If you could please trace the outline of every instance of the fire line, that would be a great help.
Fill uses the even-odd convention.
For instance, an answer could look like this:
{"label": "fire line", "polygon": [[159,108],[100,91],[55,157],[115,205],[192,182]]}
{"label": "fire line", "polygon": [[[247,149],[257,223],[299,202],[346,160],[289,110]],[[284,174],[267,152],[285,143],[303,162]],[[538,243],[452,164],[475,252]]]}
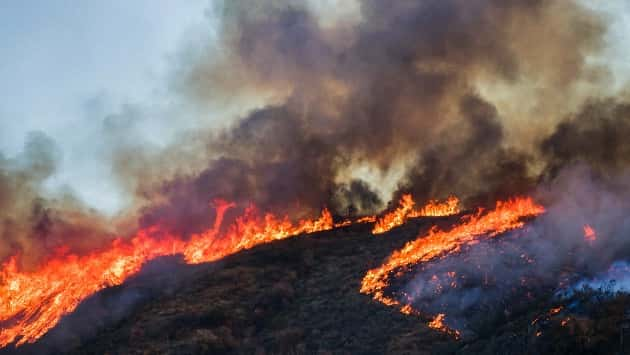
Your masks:
{"label": "fire line", "polygon": [[[360,292],[371,295],[376,300],[388,306],[398,307],[405,314],[413,313],[411,304],[404,304],[400,301],[384,294],[390,283],[390,277],[396,271],[404,271],[417,264],[448,256],[461,250],[463,246],[475,243],[483,236],[495,237],[507,231],[520,228],[524,226],[523,218],[535,216],[544,213],[544,207],[535,203],[530,197],[520,197],[504,201],[498,201],[494,209],[485,213],[480,208],[475,214],[464,216],[458,225],[448,231],[443,231],[434,227],[425,235],[420,235],[416,240],[408,242],[403,248],[392,253],[380,267],[369,270],[362,281]],[[447,328],[443,323],[444,315],[438,315],[429,323],[430,327],[443,330],[458,337],[458,332]]]}
{"label": "fire line", "polygon": [[441,216],[459,213],[459,200],[454,196],[443,202],[431,200],[422,208],[414,210],[415,203],[410,195],[404,195],[397,210],[381,217],[371,216],[334,223],[330,212],[325,208],[318,219],[304,220],[293,223],[285,216],[281,218],[269,213],[261,214],[255,206],[251,206],[221,233],[223,219],[227,210],[234,207],[234,203],[221,200],[214,200],[216,216],[212,227],[185,240],[178,236],[167,233],[156,226],[139,230],[130,240],[116,239],[108,247],[82,256],[70,254],[60,254],[52,257],[35,271],[23,271],[18,267],[19,255],[12,256],[0,268],[0,324],[4,325],[0,332],[0,348],[13,343],[17,346],[35,342],[56,325],[64,315],[71,313],[87,297],[105,288],[122,284],[127,279],[138,272],[146,262],[158,257],[181,254],[186,262],[192,264],[215,261],[227,256],[262,244],[295,236],[343,227],[354,224],[369,223],[380,224],[384,231],[401,224],[407,219],[422,216]]}
{"label": "fire line", "polygon": [[61,317],[73,311],[84,299],[102,289],[121,284],[132,275],[138,272],[147,261],[162,256],[182,254],[186,262],[193,264],[213,261],[260,244],[301,234],[327,230],[333,227],[331,214],[325,208],[317,220],[302,220],[293,225],[287,217],[279,218],[271,214],[260,215],[255,207],[250,207],[228,227],[226,232],[219,233],[225,211],[235,205],[224,201],[215,201],[216,215],[214,226],[200,234],[194,235],[187,241],[167,234],[157,239],[150,236],[160,232],[156,227],[141,230],[130,240],[115,239],[107,249],[93,252],[85,256],[65,255],[52,258],[35,272],[20,271],[17,266],[18,256],[11,257],[0,269],[0,324],[4,324],[0,332],[0,348],[15,342],[16,346],[34,342],[58,323]]}
{"label": "fire line", "polygon": [[419,217],[434,217],[455,215],[459,213],[459,199],[451,195],[446,201],[442,202],[434,200],[429,201],[425,206],[419,209],[414,209],[415,202],[410,194],[405,194],[400,199],[398,208],[378,219],[375,224],[372,232],[374,235],[385,233],[393,228],[404,224],[407,219]]}

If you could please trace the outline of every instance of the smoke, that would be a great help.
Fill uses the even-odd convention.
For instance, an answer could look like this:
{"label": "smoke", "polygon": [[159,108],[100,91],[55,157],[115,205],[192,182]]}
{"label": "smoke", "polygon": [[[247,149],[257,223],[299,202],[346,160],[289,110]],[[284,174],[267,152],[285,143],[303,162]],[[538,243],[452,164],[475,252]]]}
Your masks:
{"label": "smoke", "polygon": [[[328,206],[338,215],[374,213],[401,194],[411,192],[419,200],[456,194],[471,207],[514,194],[531,192],[539,183],[553,180],[563,168],[580,161],[604,175],[624,168],[625,105],[623,99],[597,99],[598,89],[605,85],[605,70],[587,59],[602,49],[606,19],[572,1],[431,0],[393,3],[381,0],[361,0],[347,19],[331,16],[303,1],[281,0],[258,2],[235,0],[215,4],[221,20],[217,42],[183,53],[174,67],[170,89],[177,102],[204,117],[228,102],[255,107],[232,120],[227,117],[218,124],[200,119],[196,128],[175,137],[168,146],[150,144],[133,125],[137,109],[106,117],[102,126],[114,174],[128,195],[130,208],[124,211],[126,229],[82,205],[70,192],[55,197],[43,192],[45,181],[54,172],[55,158],[39,143],[29,143],[22,158],[1,161],[0,199],[3,244],[0,259],[17,253],[37,261],[61,245],[81,253],[135,226],[160,225],[164,230],[185,236],[209,227],[214,215],[210,202],[217,198],[235,201],[239,207],[228,212],[227,221],[251,202],[263,210],[302,218]],[[375,183],[379,176],[402,176],[391,191]],[[377,176],[356,176],[365,166]]]}
{"label": "smoke", "polygon": [[[205,165],[170,178],[165,183],[139,185],[145,195],[161,196],[161,204],[144,208],[144,223],[160,222],[183,233],[207,227],[209,222],[207,202],[217,197],[244,203],[253,202],[263,209],[300,217],[328,205],[339,215],[358,207],[358,213],[369,213],[386,206],[380,202],[410,191],[419,199],[438,198],[455,193],[470,204],[491,202],[500,197],[529,191],[535,186],[546,156],[536,148],[541,134],[548,134],[553,124],[574,107],[568,104],[567,95],[577,102],[585,95],[582,84],[597,85],[600,78],[586,60],[588,54],[599,49],[605,29],[602,19],[573,2],[541,1],[423,1],[394,4],[384,1],[360,1],[359,14],[350,23],[325,21],[304,2],[276,1],[255,5],[243,0],[223,3],[219,55],[213,45],[209,51],[190,60],[190,65],[178,72],[176,87],[199,106],[254,92],[271,99],[269,104],[253,110],[225,128],[198,135],[209,157]],[[557,117],[553,119],[527,117],[537,121],[521,134],[529,139],[525,150],[521,141],[510,142],[518,118],[505,117],[498,107],[511,114],[512,110],[494,97],[488,83],[499,83],[517,91],[535,81],[547,89],[524,93],[518,103],[528,100],[528,108],[538,102],[538,113]],[[351,170],[365,165],[385,175],[402,166],[404,170],[397,191],[382,191],[366,177],[353,177]],[[544,98],[566,102],[562,107],[552,108]],[[345,188],[354,183],[362,189]]]}
{"label": "smoke", "polygon": [[[593,276],[630,252],[626,237],[630,227],[625,216],[629,215],[630,103],[628,97],[607,89],[609,74],[604,66],[588,59],[603,50],[607,19],[571,0],[477,0],[359,1],[352,19],[331,19],[302,0],[232,0],[218,4],[221,22],[216,43],[183,54],[174,68],[170,88],[177,105],[185,105],[189,116],[199,115],[199,121],[172,115],[177,109],[159,114],[166,131],[181,121],[192,130],[172,137],[172,143],[156,144],[138,121],[150,124],[157,103],[150,108],[127,108],[102,120],[104,154],[112,161],[112,171],[130,202],[121,219],[105,217],[81,203],[69,190],[57,194],[46,190],[46,182],[55,172],[61,157],[54,142],[41,133],[30,136],[21,155],[10,159],[0,155],[0,262],[19,254],[22,267],[30,267],[58,253],[83,254],[109,242],[115,235],[131,235],[134,228],[151,226],[184,237],[207,228],[214,222],[213,199],[225,199],[238,204],[226,213],[226,224],[252,202],[263,211],[298,217],[312,216],[325,206],[338,215],[375,213],[404,193],[412,193],[417,201],[456,195],[470,208],[517,194],[533,194],[548,210],[526,230],[471,246],[460,255],[430,263],[395,285],[412,296],[416,308],[432,313],[445,313],[456,328],[480,331],[480,319],[492,313],[498,320],[527,306],[529,296],[516,303],[514,295],[537,294],[570,283],[576,275]],[[221,117],[218,125],[213,109],[237,106],[238,117]],[[599,238],[589,245],[582,236],[584,223],[596,229]],[[116,321],[141,299],[132,292],[128,304],[109,321]],[[95,301],[98,314],[113,307]],[[381,185],[374,182],[383,177],[401,177]],[[368,169],[377,176],[357,176]]]}
{"label": "smoke", "polygon": [[[585,164],[563,169],[554,179],[540,185],[536,192],[540,199],[546,200],[546,213],[531,222],[522,230],[508,233],[500,238],[484,240],[477,244],[464,247],[460,253],[420,266],[405,279],[399,280],[397,287],[411,297],[412,305],[429,314],[446,313],[447,323],[468,335],[482,332],[493,324],[504,324],[511,316],[527,310],[534,304],[551,301],[558,294],[569,294],[585,285],[598,288],[603,285],[623,290],[625,286],[625,278],[618,278],[621,269],[610,266],[621,260],[627,260],[630,250],[627,238],[630,228],[627,217],[630,212],[630,200],[628,170],[613,176],[602,177]],[[592,226],[596,236],[592,239],[585,238],[585,225]],[[614,278],[620,281],[618,285],[609,283]]]}
{"label": "smoke", "polygon": [[610,295],[614,295],[620,293],[630,293],[630,280],[628,280],[628,273],[630,266],[626,261],[615,261],[606,272],[602,272],[592,277],[580,280],[569,288],[562,290],[556,294],[557,297],[564,298],[568,298],[575,294],[575,292],[586,291],[598,291]]}
{"label": "smoke", "polygon": [[593,100],[586,103],[582,110],[559,124],[553,134],[544,140],[541,147],[549,165],[549,173],[554,174],[564,167],[579,162],[588,164],[593,170],[602,175],[616,174],[627,168],[630,158],[630,144],[627,139],[630,129],[630,103],[609,98],[600,100]]}
{"label": "smoke", "polygon": [[0,260],[5,260],[8,256],[20,254],[20,261],[24,267],[30,267],[51,254],[69,252],[81,253],[90,250],[111,238],[111,228],[105,223],[105,219],[96,212],[87,208],[68,191],[60,194],[45,193],[44,182],[55,172],[61,154],[54,142],[42,133],[33,133],[28,136],[22,154],[11,159],[0,156],[0,239]]}
{"label": "smoke", "polygon": [[474,199],[476,204],[496,201],[497,199],[524,193],[535,185],[529,171],[528,162],[532,158],[524,153],[501,147],[504,135],[503,130],[494,107],[477,97],[465,97],[460,105],[464,126],[459,128],[468,133],[456,143],[449,139],[433,148],[420,152],[414,165],[410,167],[400,187],[400,192],[410,191],[420,199],[428,199],[434,196],[444,196],[453,194]]}

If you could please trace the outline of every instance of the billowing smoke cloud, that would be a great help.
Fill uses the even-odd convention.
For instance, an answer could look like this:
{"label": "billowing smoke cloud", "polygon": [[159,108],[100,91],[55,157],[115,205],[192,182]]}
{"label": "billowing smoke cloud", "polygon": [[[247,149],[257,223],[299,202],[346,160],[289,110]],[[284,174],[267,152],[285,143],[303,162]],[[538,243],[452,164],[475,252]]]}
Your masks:
{"label": "billowing smoke cloud", "polygon": [[[202,228],[210,222],[206,205],[215,197],[255,203],[263,209],[295,214],[311,213],[327,205],[341,214],[358,207],[361,214],[382,207],[374,186],[359,177],[353,180],[361,189],[344,188],[352,182],[341,179],[358,166],[369,166],[385,173],[402,163],[406,170],[394,196],[410,191],[420,199],[456,194],[470,202],[492,202],[495,198],[528,191],[535,185],[541,166],[535,140],[530,140],[528,149],[519,149],[505,138],[514,125],[480,91],[485,82],[499,82],[519,88],[534,79],[557,94],[537,92],[522,98],[544,102],[544,96],[558,98],[557,92],[579,94],[572,88],[582,81],[597,82],[586,63],[586,55],[597,48],[604,29],[599,18],[571,2],[543,1],[423,1],[399,3],[366,0],[360,3],[360,21],[352,26],[341,23],[324,26],[303,2],[277,1],[254,5],[246,1],[230,1],[224,5],[221,31],[223,51],[218,59],[204,55],[181,73],[178,87],[200,104],[249,90],[273,97],[274,103],[251,112],[224,131],[212,133],[205,143],[211,158],[205,169],[142,190],[164,197],[162,204],[145,209],[145,223],[162,222],[182,232]],[[534,126],[522,135],[539,138]],[[559,110],[544,109],[545,113],[564,114],[566,105]]]}
{"label": "billowing smoke cloud", "polygon": [[23,152],[18,156],[11,159],[0,157],[0,239],[0,261],[12,255],[20,254],[23,266],[28,267],[53,253],[76,252],[80,253],[89,250],[111,238],[112,228],[108,227],[103,217],[87,208],[74,198],[70,192],[52,195],[45,193],[44,183],[55,171],[60,154],[54,142],[43,133],[32,133],[27,139]]}
{"label": "billowing smoke cloud", "polygon": [[[630,152],[630,99],[606,90],[606,70],[588,59],[604,47],[605,19],[580,6],[576,0],[423,0],[411,1],[361,0],[352,21],[326,21],[302,0],[233,0],[222,3],[219,42],[184,57],[173,70],[175,102],[201,117],[197,129],[182,134],[166,147],[154,145],[132,116],[144,114],[133,108],[107,117],[103,123],[104,154],[113,160],[112,171],[129,194],[130,208],[122,213],[125,227],[157,226],[184,237],[209,227],[215,222],[212,201],[218,198],[237,202],[227,213],[224,225],[251,202],[263,210],[297,217],[312,216],[325,206],[338,215],[375,213],[403,193],[412,193],[417,201],[456,194],[468,208],[516,194],[532,194],[549,209],[528,230],[478,244],[463,254],[423,266],[410,279],[398,280],[394,287],[411,295],[417,308],[431,313],[446,312],[460,329],[480,330],[471,314],[486,316],[493,309],[498,319],[519,310],[512,296],[558,287],[578,270],[586,276],[605,270],[611,262],[628,253],[628,172]],[[22,266],[29,267],[55,253],[84,253],[130,230],[84,206],[69,193],[46,193],[45,182],[55,171],[59,157],[53,141],[37,133],[28,139],[23,154],[11,159],[0,157],[0,261],[18,253]],[[203,121],[226,101],[254,107],[234,120]],[[582,227],[587,222],[597,230],[599,239],[593,244],[584,243]],[[382,177],[398,178],[382,185]],[[139,121],[149,123],[152,112]]]}
{"label": "billowing smoke cloud", "polygon": [[[326,205],[338,214],[373,213],[404,192],[412,192],[418,200],[455,194],[470,205],[491,202],[497,198],[530,191],[543,179],[552,179],[564,167],[580,160],[602,171],[624,167],[622,150],[609,157],[606,127],[621,125],[624,104],[601,100],[588,105],[585,113],[572,115],[605,79],[602,68],[588,62],[587,57],[601,48],[605,28],[603,19],[572,1],[435,0],[396,2],[380,0],[362,0],[351,23],[340,19],[326,21],[305,2],[289,0],[258,2],[239,0],[222,3],[219,43],[182,59],[173,70],[175,94],[200,112],[226,101],[246,101],[253,96],[267,99],[248,113],[222,125],[200,123],[198,130],[183,135],[167,148],[144,146],[126,132],[114,132],[120,117],[106,119],[104,131],[112,148],[113,169],[133,200],[126,216],[137,216],[141,226],[159,224],[173,232],[186,235],[208,227],[213,221],[212,201],[218,197],[236,202],[241,208],[252,202],[265,211],[287,213],[292,217],[311,215]],[[110,224],[69,197],[64,199],[38,198],[46,174],[27,166],[7,173],[3,201],[20,200],[1,212],[6,225],[3,234],[9,248],[0,257],[19,251],[34,255],[55,248],[58,235],[76,250],[110,234]],[[603,136],[591,152],[573,138],[585,139],[593,131]],[[385,190],[377,183],[379,176],[403,176],[392,184],[394,191]],[[507,104],[496,88],[518,97]],[[366,166],[377,176],[356,176]],[[14,182],[21,173],[28,177],[25,184]],[[625,131],[615,129],[611,134],[621,140]],[[49,243],[31,243],[42,238],[42,228]],[[226,216],[228,220],[240,210],[234,207]]]}
{"label": "billowing smoke cloud", "polygon": [[586,163],[595,171],[602,175],[606,176],[619,173],[627,168],[630,161],[630,143],[627,138],[630,133],[630,102],[612,99],[596,100],[588,102],[581,111],[559,124],[553,134],[544,140],[542,144],[542,150],[549,165],[549,173],[555,174],[565,166],[579,163]]}
{"label": "billowing smoke cloud", "polygon": [[497,199],[523,193],[532,188],[533,182],[529,170],[528,163],[532,158],[526,154],[502,147],[503,141],[503,130],[494,107],[477,97],[465,97],[460,105],[460,111],[464,116],[461,129],[467,133],[455,144],[451,139],[439,144],[431,149],[421,151],[415,163],[408,171],[401,186],[401,192],[410,191],[420,199],[428,199],[434,196],[444,196],[453,193],[481,200],[473,202],[491,202]]}

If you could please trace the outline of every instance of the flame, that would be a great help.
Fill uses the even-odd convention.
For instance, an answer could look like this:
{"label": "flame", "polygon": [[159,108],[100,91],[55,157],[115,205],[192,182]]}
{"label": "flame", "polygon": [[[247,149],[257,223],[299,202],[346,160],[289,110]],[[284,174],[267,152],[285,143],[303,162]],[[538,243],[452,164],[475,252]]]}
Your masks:
{"label": "flame", "polygon": [[456,214],[460,212],[459,207],[459,199],[451,195],[445,202],[441,202],[434,200],[429,201],[426,205],[418,210],[414,210],[415,202],[410,194],[405,194],[400,199],[398,208],[377,220],[372,232],[374,234],[380,234],[388,231],[395,227],[404,224],[407,219],[411,218],[427,216],[447,216]]}
{"label": "flame", "polygon": [[[221,233],[225,212],[236,205],[217,199],[214,203],[216,215],[213,227],[186,240],[164,232],[158,227],[151,227],[139,231],[129,240],[115,239],[109,247],[82,256],[60,253],[46,262],[37,271],[23,271],[18,268],[19,255],[12,257],[0,267],[0,348],[12,343],[17,346],[35,341],[56,325],[63,316],[71,312],[86,298],[104,288],[122,284],[127,279],[139,271],[146,262],[161,256],[181,254],[186,262],[191,264],[214,261],[235,253],[261,244],[302,234],[316,232],[357,223],[371,223],[376,221],[376,216],[362,217],[353,222],[347,219],[334,225],[330,211],[324,209],[317,220],[301,220],[294,224],[286,216],[281,218],[269,213],[261,215],[255,206],[251,206]],[[388,274],[395,269],[431,259],[454,252],[463,244],[473,242],[476,236],[492,232],[493,236],[504,231],[522,226],[518,219],[522,216],[542,214],[543,208],[536,205],[529,199],[516,199],[505,203],[499,202],[496,210],[482,216],[481,211],[447,233],[433,229],[428,236],[407,244],[401,251],[392,254],[385,265],[370,271],[363,280],[361,292],[372,293],[374,298],[389,306],[400,306],[398,300],[383,296],[383,291],[388,284]],[[418,211],[413,209],[414,202],[410,195],[404,195],[399,209],[378,220],[377,225],[390,228],[403,223],[408,218],[422,216],[435,216],[459,213],[458,200],[453,197],[442,203],[431,201]],[[403,305],[400,310],[407,314],[420,314],[409,305]],[[450,334],[459,335],[456,331],[448,330]],[[443,318],[433,320],[441,322]]]}
{"label": "flame", "polygon": [[[36,271],[20,271],[17,265],[18,256],[12,257],[0,268],[0,348],[13,343],[17,346],[35,341],[56,325],[63,316],[71,312],[87,297],[104,288],[121,284],[128,278],[139,271],[146,262],[160,256],[183,254],[185,261],[189,263],[209,262],[257,245],[301,234],[331,229],[333,225],[331,214],[325,208],[317,220],[302,220],[293,225],[287,217],[279,218],[271,214],[260,215],[253,205],[222,233],[219,232],[226,210],[233,207],[233,203],[217,200],[215,204],[216,216],[213,227],[186,240],[162,232],[156,227],[141,230],[130,240],[115,239],[108,248],[82,256],[74,255],[58,255],[49,260]],[[160,234],[160,239],[151,236]]]}
{"label": "flame", "polygon": [[434,216],[432,217],[448,216],[457,214],[460,212],[459,207],[459,199],[454,196],[449,196],[445,202],[440,202],[435,200],[431,200],[421,209],[416,211],[412,211],[409,216],[410,218],[419,217],[425,217]]}
{"label": "flame", "polygon": [[584,240],[589,243],[594,243],[597,239],[597,233],[590,225],[586,224],[583,226],[584,234]]}
{"label": "flame", "polygon": [[538,322],[544,317],[546,319],[561,312],[563,310],[563,306],[560,306],[550,309],[545,313],[536,317],[531,323],[531,325],[535,325]]}
{"label": "flame", "polygon": [[401,313],[408,315],[415,315],[419,313],[411,307],[413,306],[406,304],[400,308]]}
{"label": "flame", "polygon": [[362,281],[360,292],[366,294],[371,294],[374,299],[389,306],[407,307],[397,300],[384,294],[385,290],[389,285],[390,276],[394,271],[404,269],[419,263],[427,262],[460,251],[462,246],[476,243],[480,237],[487,235],[491,238],[507,231],[523,227],[524,223],[522,219],[529,216],[535,216],[544,212],[544,208],[534,202],[530,197],[522,197],[504,201],[498,201],[494,209],[485,213],[480,208],[475,214],[462,217],[461,222],[449,231],[443,231],[436,228],[431,229],[427,235],[422,235],[417,239],[408,243],[401,249],[391,254],[382,266],[369,270]]}
{"label": "flame", "polygon": [[378,234],[383,233],[390,230],[395,227],[403,224],[408,216],[412,211],[415,203],[411,195],[406,194],[401,197],[399,203],[399,207],[393,211],[385,215],[377,220],[372,232],[374,234]]}
{"label": "flame", "polygon": [[427,325],[431,328],[452,335],[457,338],[459,338],[460,334],[460,332],[456,330],[450,328],[444,324],[445,314],[441,313],[438,313]]}
{"label": "flame", "polygon": [[334,228],[339,228],[351,225],[353,224],[352,220],[348,219],[346,219],[342,221],[334,224]]}
{"label": "flame", "polygon": [[356,223],[372,223],[376,222],[377,218],[376,216],[364,216],[366,217],[362,217],[357,220]]}
{"label": "flame", "polygon": [[441,313],[439,314],[437,314],[433,320],[428,323],[428,325],[430,328],[437,329],[442,329],[444,326],[443,321],[445,317],[445,314]]}

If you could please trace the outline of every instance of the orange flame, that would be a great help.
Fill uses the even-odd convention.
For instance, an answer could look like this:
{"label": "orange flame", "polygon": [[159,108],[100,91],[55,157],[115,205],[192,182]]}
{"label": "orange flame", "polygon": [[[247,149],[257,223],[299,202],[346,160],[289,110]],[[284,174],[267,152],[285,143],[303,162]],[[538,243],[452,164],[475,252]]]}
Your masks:
{"label": "orange flame", "polygon": [[354,223],[349,219],[346,219],[342,221],[334,224],[334,228],[339,228],[351,225]]}
{"label": "orange flame", "polygon": [[459,199],[454,196],[449,196],[445,202],[440,202],[435,200],[431,200],[422,208],[420,210],[414,211],[409,215],[410,218],[419,217],[427,217],[431,216],[433,217],[448,216],[457,214],[460,212],[459,207]]}
{"label": "orange flame", "polygon": [[362,217],[357,220],[356,223],[372,223],[376,222],[376,216],[364,216],[366,217]]}
{"label": "orange flame", "polygon": [[395,227],[402,225],[409,218],[428,216],[447,216],[456,214],[460,212],[459,207],[459,199],[451,195],[445,202],[441,202],[434,200],[429,201],[426,205],[418,210],[414,210],[415,202],[410,194],[404,194],[399,201],[399,207],[395,210],[385,215],[377,220],[372,232],[374,234],[380,234],[388,231]]}
{"label": "orange flame", "polygon": [[586,224],[583,226],[584,234],[584,240],[589,243],[594,243],[597,239],[597,233],[590,225]]}
{"label": "orange flame", "polygon": [[188,263],[209,262],[257,245],[301,234],[332,229],[332,215],[325,208],[318,220],[303,220],[294,225],[287,217],[278,218],[271,214],[260,216],[254,207],[250,207],[223,233],[219,233],[225,211],[235,205],[224,201],[215,201],[216,216],[213,228],[191,237],[188,241],[167,234],[158,239],[150,236],[160,232],[157,227],[142,230],[129,240],[115,239],[107,249],[93,252],[85,256],[69,255],[55,257],[33,272],[20,271],[17,265],[17,257],[13,257],[3,264],[0,270],[0,348],[12,343],[18,345],[34,342],[58,323],[61,317],[71,312],[87,297],[104,288],[121,284],[132,275],[138,272],[147,261],[161,256],[182,254]]}
{"label": "orange flame", "polygon": [[[443,231],[436,228],[431,229],[427,235],[422,235],[417,239],[408,243],[401,249],[391,254],[382,266],[369,270],[362,281],[360,292],[366,294],[371,294],[374,299],[389,306],[402,306],[399,301],[384,294],[385,289],[389,286],[389,278],[393,271],[403,269],[419,263],[426,262],[458,252],[463,246],[476,243],[481,236],[486,235],[493,237],[507,231],[523,227],[524,223],[522,219],[529,216],[535,216],[544,212],[544,208],[536,203],[530,198],[522,197],[496,203],[495,209],[483,214],[481,208],[476,214],[463,217],[460,224],[449,231]],[[407,308],[404,313],[409,313],[411,309]]]}
{"label": "orange flame", "polygon": [[559,307],[552,308],[549,310],[544,314],[537,316],[531,323],[531,325],[534,325],[544,317],[548,318],[559,313],[563,310],[563,306],[557,306]]}
{"label": "orange flame", "polygon": [[444,324],[445,314],[441,313],[439,313],[427,324],[430,328],[435,329],[448,334],[452,335],[457,338],[459,338],[460,334],[460,332],[456,330],[450,328]]}

